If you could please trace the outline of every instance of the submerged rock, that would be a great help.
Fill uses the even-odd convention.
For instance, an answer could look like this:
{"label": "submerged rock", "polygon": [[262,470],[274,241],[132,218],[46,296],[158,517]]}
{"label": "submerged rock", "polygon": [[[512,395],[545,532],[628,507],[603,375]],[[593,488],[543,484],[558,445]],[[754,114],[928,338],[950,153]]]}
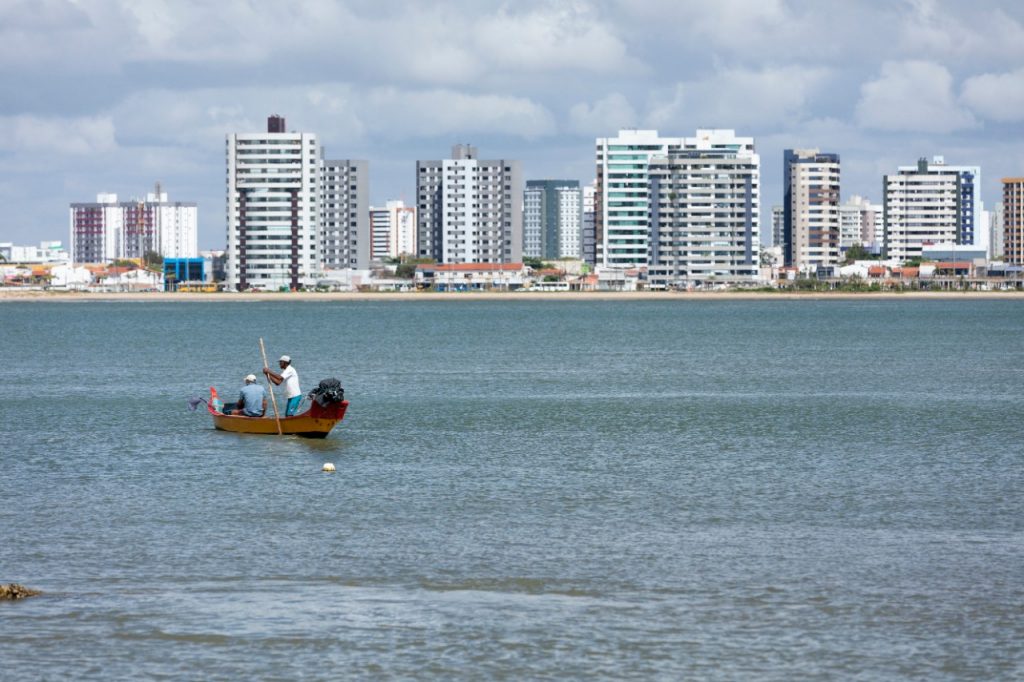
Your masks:
{"label": "submerged rock", "polygon": [[9,584],[0,584],[0,600],[14,600],[39,595],[40,591],[34,590],[15,583]]}

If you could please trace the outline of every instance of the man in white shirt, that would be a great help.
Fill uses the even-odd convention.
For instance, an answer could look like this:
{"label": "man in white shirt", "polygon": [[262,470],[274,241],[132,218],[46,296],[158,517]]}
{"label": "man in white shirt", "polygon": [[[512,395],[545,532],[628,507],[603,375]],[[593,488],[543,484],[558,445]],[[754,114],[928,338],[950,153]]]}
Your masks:
{"label": "man in white shirt", "polygon": [[284,355],[279,360],[279,365],[282,370],[280,374],[274,373],[268,368],[263,369],[264,374],[276,385],[280,385],[284,383],[287,402],[285,413],[285,417],[295,415],[298,409],[302,396],[299,384],[299,379],[296,371],[291,364],[290,356]]}

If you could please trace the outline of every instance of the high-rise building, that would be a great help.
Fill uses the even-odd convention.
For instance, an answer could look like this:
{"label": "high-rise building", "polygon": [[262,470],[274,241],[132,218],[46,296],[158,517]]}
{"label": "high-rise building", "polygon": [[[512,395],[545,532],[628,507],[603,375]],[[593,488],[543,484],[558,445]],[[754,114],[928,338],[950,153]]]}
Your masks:
{"label": "high-rise building", "polygon": [[628,268],[646,265],[649,251],[648,163],[654,155],[667,155],[670,150],[684,147],[684,138],[661,138],[656,130],[620,130],[617,137],[596,139],[595,225],[596,263],[605,267]]}
{"label": "high-rise building", "polygon": [[651,289],[680,288],[718,284],[753,283],[758,273],[760,190],[760,159],[754,150],[752,138],[738,138],[732,130],[698,130],[696,138],[686,138],[682,149],[670,149],[666,154],[653,156],[649,161],[648,184],[650,227],[648,262],[648,279]]}
{"label": "high-rise building", "polygon": [[1024,177],[1010,177],[1002,179],[1002,216],[1004,240],[1004,246],[1003,251],[1006,261],[1018,265],[1024,265]]}
{"label": "high-rise building", "polygon": [[527,257],[553,259],[560,258],[580,258],[582,254],[582,202],[579,182],[574,180],[531,180],[526,183],[523,204],[523,256]]}
{"label": "high-rise building", "polygon": [[785,149],[784,154],[784,240],[786,244],[786,265],[805,271],[821,266],[830,266],[838,263],[840,254],[840,223],[839,214],[840,192],[840,160],[838,154],[822,153],[817,149]]}
{"label": "high-rise building", "polygon": [[92,203],[74,203],[70,205],[70,234],[71,256],[74,262],[106,262],[119,259],[142,258],[150,251],[164,258],[195,258],[198,252],[197,219],[197,204],[190,202],[170,202],[158,184],[155,192],[147,193],[145,200],[118,201],[116,194],[102,193],[97,195],[97,201]]}
{"label": "high-rise building", "polygon": [[322,260],[325,268],[344,269],[368,269],[371,256],[371,240],[369,208],[369,179],[368,162],[363,160],[324,160],[322,164],[321,183],[321,228],[320,239]]}
{"label": "high-rise building", "polygon": [[270,116],[266,132],[228,134],[226,141],[227,173],[227,238],[226,285],[241,291],[253,287],[275,290],[283,288],[292,289],[315,284],[321,260],[321,149],[315,133],[286,132],[285,120],[278,116]]}
{"label": "high-rise building", "polygon": [[418,232],[417,236],[419,256],[432,258],[441,263],[514,263],[522,260],[522,176],[519,162],[512,160],[479,160],[476,146],[458,144],[453,147],[452,158],[433,161],[417,161]]}
{"label": "high-rise building", "polygon": [[595,183],[582,187],[582,199],[581,258],[587,263],[593,266],[596,262],[595,206]]}
{"label": "high-rise building", "polygon": [[923,246],[941,243],[989,247],[987,229],[980,229],[982,205],[980,197],[981,176],[979,166],[947,166],[942,157],[934,157],[931,162],[921,158],[916,166],[899,167],[898,173],[884,176],[883,252],[887,258],[906,260],[921,256]]}
{"label": "high-rise building", "polygon": [[839,207],[840,223],[840,245],[843,250],[847,249],[855,244],[859,244],[868,249],[874,248],[877,244],[877,236],[880,232],[882,205],[873,204],[867,199],[855,194]]}
{"label": "high-rise building", "polygon": [[784,247],[785,243],[784,230],[784,210],[782,205],[773,205],[771,209],[772,221],[772,246],[777,247]]}
{"label": "high-rise building", "polygon": [[997,260],[1002,260],[1005,255],[1005,237],[1004,220],[1005,210],[1002,202],[998,202],[989,215],[989,230],[990,258]]}
{"label": "high-rise building", "polygon": [[416,207],[405,205],[402,200],[386,202],[385,207],[370,207],[371,236],[372,234],[371,259],[377,261],[387,258],[397,258],[416,255]]}

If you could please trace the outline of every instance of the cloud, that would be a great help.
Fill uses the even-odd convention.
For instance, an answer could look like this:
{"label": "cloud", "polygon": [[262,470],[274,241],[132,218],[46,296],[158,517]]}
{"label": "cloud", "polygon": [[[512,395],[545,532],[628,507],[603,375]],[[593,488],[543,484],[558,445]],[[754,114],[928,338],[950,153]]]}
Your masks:
{"label": "cloud", "polygon": [[958,105],[953,95],[953,77],[945,66],[927,61],[905,61],[883,63],[881,74],[877,79],[862,84],[860,101],[856,104],[855,118],[861,126],[878,130],[935,133],[946,133],[976,127],[976,121],[970,112]]}
{"label": "cloud", "polygon": [[700,127],[732,127],[753,126],[764,127],[795,123],[807,117],[813,96],[829,74],[829,70],[818,67],[787,66],[774,68],[751,69],[735,68],[719,70],[700,80],[677,83],[675,87],[655,94],[646,120],[647,124],[658,128],[693,129]]}
{"label": "cloud", "polygon": [[0,117],[0,149],[8,151],[40,151],[65,155],[86,155],[107,152],[117,148],[114,123],[109,116],[86,117],[76,118],[42,117],[27,115]]}
{"label": "cloud", "polygon": [[447,90],[406,91],[395,88],[378,88],[370,91],[366,99],[369,125],[373,133],[385,138],[473,134],[501,134],[533,139],[555,133],[554,117],[546,108],[525,97],[488,94],[479,95]]}
{"label": "cloud", "polygon": [[622,128],[635,127],[639,119],[631,103],[620,93],[615,92],[591,104],[583,102],[571,106],[569,113],[569,127],[572,132],[584,135],[598,136],[611,134]]}
{"label": "cloud", "polygon": [[1002,8],[987,10],[978,3],[939,3],[934,0],[912,0],[908,3],[910,10],[900,22],[896,43],[904,54],[929,56],[945,61],[951,57],[975,59],[988,57],[1003,60],[1020,59],[1024,54],[1024,27],[1019,20],[1011,16]]}
{"label": "cloud", "polygon": [[[402,89],[391,87],[368,88],[346,83],[322,83],[316,85],[285,88],[203,88],[185,93],[165,90],[145,90],[132,95],[114,109],[113,116],[125,141],[138,142],[157,140],[165,144],[211,144],[228,133],[264,130],[267,114],[278,113],[285,116],[290,129],[317,133],[322,137],[343,141],[349,147],[364,143],[370,138],[396,140],[424,137],[499,134],[534,139],[555,133],[554,117],[547,108],[525,97],[506,95],[467,93],[449,89]],[[341,156],[345,150],[329,150],[332,156]]]}
{"label": "cloud", "polygon": [[0,9],[0,23],[6,31],[32,31],[37,30],[50,31],[80,27],[83,23],[88,24],[88,15],[74,3],[68,0],[15,0],[5,3]]}
{"label": "cloud", "polygon": [[960,101],[982,116],[994,120],[1004,122],[1024,121],[1024,67],[1015,71],[999,74],[985,74],[972,77],[966,80],[963,87]]}
{"label": "cloud", "polygon": [[501,67],[539,71],[571,69],[589,72],[615,72],[638,67],[628,55],[626,45],[613,31],[612,27],[602,23],[584,3],[564,3],[522,13],[512,13],[506,7],[495,15],[482,17],[474,32],[477,53]]}

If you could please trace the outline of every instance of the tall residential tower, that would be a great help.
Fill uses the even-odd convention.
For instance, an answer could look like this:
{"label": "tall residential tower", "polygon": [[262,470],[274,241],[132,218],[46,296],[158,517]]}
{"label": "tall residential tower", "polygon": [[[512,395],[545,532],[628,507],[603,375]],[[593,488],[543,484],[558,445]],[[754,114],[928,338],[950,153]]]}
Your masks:
{"label": "tall residential tower", "polygon": [[479,160],[476,146],[458,144],[453,147],[451,159],[417,162],[418,234],[418,255],[435,259],[438,263],[514,263],[522,260],[522,176],[519,162],[512,160]]}
{"label": "tall residential tower", "polygon": [[320,205],[321,153],[316,134],[286,132],[284,118],[272,115],[268,120],[267,132],[228,134],[226,142],[227,170],[227,245],[226,282],[228,286],[240,290],[255,287],[274,290],[282,288],[293,289],[314,284],[320,260]]}
{"label": "tall residential tower", "polygon": [[753,283],[758,275],[758,243],[760,200],[760,159],[755,152],[752,138],[740,138],[731,130],[698,130],[696,137],[686,139],[682,148],[669,150],[667,154],[653,156],[649,162],[650,232],[648,260],[648,278],[651,289],[684,288],[722,284]]}
{"label": "tall residential tower", "polygon": [[321,254],[324,267],[336,269],[365,269],[369,267],[371,246],[369,218],[369,177],[368,162],[363,160],[324,160],[322,164],[321,185]]}
{"label": "tall residential tower", "polygon": [[920,159],[917,165],[900,167],[897,173],[884,176],[884,232],[883,251],[886,257],[905,260],[921,256],[923,245],[941,243],[978,246],[988,249],[988,230],[982,228],[980,195],[981,175],[979,166],[947,166],[942,157],[934,157],[932,161]]}
{"label": "tall residential tower", "polygon": [[786,245],[785,264],[804,272],[820,266],[833,266],[839,262],[840,252],[840,160],[838,154],[822,153],[816,149],[785,149],[784,154],[784,174],[783,235]]}
{"label": "tall residential tower", "polygon": [[1019,265],[1024,265],[1024,177],[1002,178],[1002,189],[1003,252],[1007,262]]}
{"label": "tall residential tower", "polygon": [[579,182],[574,180],[531,180],[526,183],[523,204],[523,256],[546,259],[568,258],[579,259],[582,255],[582,202]]}

